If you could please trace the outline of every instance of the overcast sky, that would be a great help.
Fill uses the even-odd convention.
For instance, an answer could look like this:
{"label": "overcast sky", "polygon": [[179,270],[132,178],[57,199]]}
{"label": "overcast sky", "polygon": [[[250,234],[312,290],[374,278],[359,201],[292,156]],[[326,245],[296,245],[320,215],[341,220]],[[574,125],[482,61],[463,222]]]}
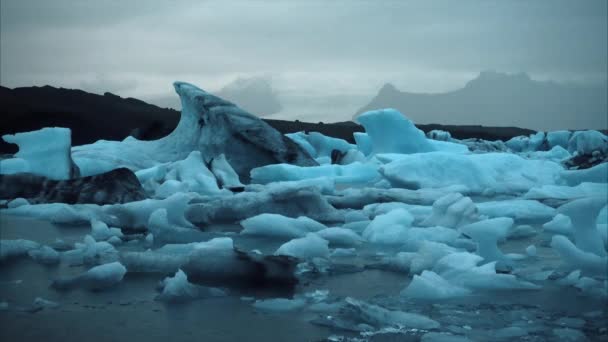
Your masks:
{"label": "overcast sky", "polygon": [[[108,91],[164,104],[174,95],[171,84],[175,79],[192,82],[207,90],[216,91],[237,78],[266,77],[283,100],[285,111],[277,115],[314,120],[321,118],[330,121],[350,118],[354,111],[370,100],[384,83],[391,82],[403,91],[422,92],[441,92],[460,88],[482,70],[490,69],[505,72],[526,72],[536,79],[550,79],[562,82],[595,83],[605,81],[607,70],[607,0],[563,1],[554,0],[540,1],[339,1],[175,1],[1,0],[0,84],[11,87],[49,84],[100,92]],[[324,113],[318,112],[323,104],[331,108]]]}

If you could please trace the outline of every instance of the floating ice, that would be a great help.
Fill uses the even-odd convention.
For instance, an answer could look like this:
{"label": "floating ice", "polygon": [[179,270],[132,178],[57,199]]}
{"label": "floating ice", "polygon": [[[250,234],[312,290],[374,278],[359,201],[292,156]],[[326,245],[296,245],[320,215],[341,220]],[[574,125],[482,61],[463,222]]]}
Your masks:
{"label": "floating ice", "polygon": [[119,283],[123,278],[127,271],[127,269],[119,262],[113,262],[93,267],[82,274],[69,278],[58,279],[53,282],[52,286],[58,289],[69,289],[77,287],[81,287],[91,290],[102,290],[113,286]]}
{"label": "floating ice", "polygon": [[357,162],[346,165],[324,165],[309,167],[304,167],[288,164],[279,164],[269,165],[251,170],[251,182],[264,184],[276,181],[297,181],[315,178],[326,177],[333,179],[337,183],[368,183],[378,179],[380,177],[376,166]]}
{"label": "floating ice", "polygon": [[43,246],[38,249],[33,249],[28,252],[28,254],[33,260],[42,264],[50,265],[60,263],[60,253],[54,249],[48,246]]}
{"label": "floating ice", "polygon": [[575,186],[585,182],[590,183],[605,183],[603,184],[597,184],[600,186],[606,187],[605,182],[608,183],[608,163],[602,163],[587,169],[579,170],[565,170],[560,173],[561,180],[570,186]]}
{"label": "floating ice", "polygon": [[370,137],[367,133],[359,132],[354,132],[353,134],[358,150],[362,152],[366,156],[371,154],[373,149],[372,141]]}
{"label": "floating ice", "polygon": [[414,219],[412,215],[407,211],[403,209],[396,209],[386,214],[376,216],[363,232],[362,237],[368,241],[373,243],[386,244],[401,244],[405,243],[407,236],[407,231],[411,226]]}
{"label": "floating ice", "polygon": [[40,175],[50,179],[59,180],[69,179],[78,174],[78,170],[74,168],[70,152],[71,144],[71,132],[69,128],[49,127],[35,131],[27,132],[10,135],[4,135],[2,138],[7,142],[19,145],[19,151],[15,154],[14,158],[0,160],[0,174],[11,174],[25,172]]}
{"label": "floating ice", "polygon": [[289,299],[283,298],[271,298],[273,299],[256,300],[253,306],[257,309],[267,311],[284,312],[289,311],[293,311],[301,309],[306,305],[306,301],[302,298]]}
{"label": "floating ice", "polygon": [[171,242],[176,242],[195,238],[200,236],[202,234],[199,230],[188,227],[183,227],[169,222],[167,209],[162,208],[157,209],[150,215],[147,227],[156,241]]}
{"label": "floating ice", "polygon": [[215,177],[223,188],[230,189],[234,189],[243,187],[243,185],[240,181],[238,175],[230,165],[226,159],[225,154],[221,154],[215,158],[211,162],[211,170]]}
{"label": "floating ice", "polygon": [[497,193],[525,192],[533,187],[548,184],[555,184],[555,180],[564,168],[558,164],[550,161],[534,160],[527,160],[513,154],[497,153],[473,154],[469,155],[439,152],[408,155],[380,167],[380,171],[395,187],[414,188],[440,188],[457,184],[466,186],[473,193],[484,193],[488,188]]}
{"label": "floating ice", "polygon": [[172,302],[178,302],[204,298],[225,296],[226,294],[222,289],[206,287],[189,283],[186,274],[180,269],[175,273],[174,277],[167,277],[162,282],[162,293],[155,298],[158,300]]}
{"label": "floating ice", "polygon": [[575,186],[551,185],[546,185],[539,187],[530,189],[524,196],[525,199],[533,199],[537,200],[552,199],[562,199],[567,200],[588,197],[608,197],[608,184],[594,183],[583,182]]}
{"label": "floating ice", "polygon": [[109,263],[118,260],[118,251],[109,243],[104,241],[98,242],[91,236],[87,235],[84,239],[83,243],[76,243],[74,249],[62,253],[62,259],[65,259],[69,263],[73,265],[86,264],[96,264]]}
{"label": "floating ice", "polygon": [[402,296],[419,299],[425,299],[429,300],[444,299],[469,295],[471,291],[465,288],[452,284],[434,272],[425,270],[419,275],[414,275],[414,276],[411,282],[401,293]]}
{"label": "floating ice", "polygon": [[305,237],[294,239],[280,246],[275,253],[275,255],[285,255],[303,259],[310,259],[318,257],[325,258],[329,256],[328,241],[320,237],[314,233],[308,233]]}
{"label": "floating ice", "polygon": [[326,226],[307,217],[303,216],[296,218],[291,218],[276,214],[261,214],[242,221],[240,223],[244,228],[240,233],[244,235],[256,235],[281,238],[286,238],[291,239],[305,236],[307,233],[319,231],[327,228]]}
{"label": "floating ice", "polygon": [[110,227],[103,222],[96,219],[92,219],[91,222],[91,229],[92,227],[91,235],[95,240],[99,241],[103,240],[107,240],[113,237],[123,238],[123,234],[120,228]]}
{"label": "floating ice", "polygon": [[428,332],[422,336],[420,342],[471,342],[471,340],[464,336],[459,336],[448,333]]}
{"label": "floating ice", "polygon": [[7,205],[8,208],[17,208],[17,207],[31,204],[26,200],[28,199],[21,198],[17,198],[8,202]]}
{"label": "floating ice", "polygon": [[556,213],[555,209],[535,200],[525,200],[516,199],[512,200],[490,201],[476,204],[480,214],[493,218],[494,217],[509,217],[515,220],[534,221],[549,221]]}
{"label": "floating ice", "polygon": [[469,236],[477,243],[477,254],[484,258],[484,261],[488,262],[496,260],[504,260],[505,256],[503,254],[498,248],[497,243],[499,239],[504,239],[507,235],[509,230],[513,224],[513,219],[504,217],[497,218],[489,219],[467,225],[460,228],[460,231]]}
{"label": "floating ice", "polygon": [[167,216],[169,223],[183,227],[195,227],[185,217],[185,212],[188,208],[188,204],[194,196],[188,193],[177,193],[163,200],[154,199],[150,199],[122,204],[104,206],[103,210],[105,214],[115,217],[116,224],[124,228],[146,228],[151,214],[158,209],[163,208],[167,210]]}
{"label": "floating ice", "polygon": [[439,323],[423,315],[394,310],[389,310],[379,306],[371,304],[349,297],[345,298],[345,306],[343,309],[349,316],[361,321],[377,328],[390,327],[401,327],[413,329],[435,329],[439,327]]}
{"label": "floating ice", "polygon": [[416,274],[434,267],[437,262],[446,256],[456,252],[456,249],[439,242],[427,241],[423,241],[417,251],[413,256],[410,263],[410,274]]}
{"label": "floating ice", "polygon": [[587,273],[593,274],[606,275],[606,269],[608,261],[607,257],[602,257],[593,253],[584,251],[575,246],[567,237],[561,235],[557,235],[552,237],[551,246],[560,256],[562,261],[567,268],[572,270],[575,269],[580,269]]}
{"label": "floating ice", "polygon": [[357,121],[363,126],[371,141],[372,147],[372,153],[414,153],[435,151],[434,147],[428,141],[424,133],[420,130],[404,115],[394,109],[384,109],[366,112],[357,117]]}
{"label": "floating ice", "polygon": [[606,206],[607,198],[597,197],[591,198],[579,199],[568,203],[558,208],[559,212],[567,216],[571,219],[576,246],[584,251],[593,253],[599,256],[606,256],[607,254],[603,241],[597,227],[597,218],[601,209]]}
{"label": "floating ice", "polygon": [[323,222],[330,221],[343,221],[343,215],[336,211],[321,194],[317,188],[313,187],[302,188],[297,185],[268,186],[261,192],[247,192],[236,194],[228,198],[217,198],[201,203],[191,204],[187,210],[187,217],[191,222],[204,224],[208,223],[235,222],[264,213],[271,213],[291,217],[307,216],[312,219]]}
{"label": "floating ice", "polygon": [[571,220],[568,216],[558,213],[552,220],[542,225],[544,230],[555,234],[568,235],[573,235],[573,228]]}
{"label": "floating ice", "polygon": [[568,143],[572,134],[570,131],[562,130],[560,131],[552,131],[547,133],[547,137],[546,137],[549,147],[552,148],[557,146],[568,149]]}
{"label": "floating ice", "polygon": [[331,245],[350,246],[356,245],[361,243],[363,239],[359,235],[355,233],[351,230],[342,228],[335,227],[331,227],[318,231],[317,234],[322,238],[328,241]]}
{"label": "floating ice", "polygon": [[568,143],[568,150],[572,152],[577,152],[581,155],[587,154],[591,154],[595,151],[599,151],[605,154],[608,152],[608,137],[602,133],[598,131],[592,130],[588,130],[584,131],[577,131],[573,133]]}
{"label": "floating ice", "polygon": [[476,206],[469,197],[465,197],[459,193],[452,193],[444,196],[434,202],[431,216],[424,220],[421,224],[423,226],[439,226],[455,228],[467,224],[474,222],[477,218],[477,208]]}
{"label": "floating ice", "polygon": [[40,244],[36,242],[30,240],[20,239],[15,240],[0,240],[0,262],[12,258],[18,257],[25,256],[31,251],[39,248]]}

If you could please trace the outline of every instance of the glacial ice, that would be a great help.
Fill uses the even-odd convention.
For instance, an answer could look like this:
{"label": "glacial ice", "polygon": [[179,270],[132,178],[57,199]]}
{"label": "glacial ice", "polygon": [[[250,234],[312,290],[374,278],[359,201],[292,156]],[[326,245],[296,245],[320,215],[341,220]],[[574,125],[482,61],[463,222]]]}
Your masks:
{"label": "glacial ice", "polygon": [[570,138],[572,134],[570,131],[565,130],[561,130],[559,131],[552,131],[547,133],[547,137],[546,137],[549,147],[552,148],[558,146],[567,149]]}
{"label": "glacial ice", "polygon": [[408,155],[380,167],[380,173],[390,181],[393,186],[413,189],[424,188],[439,188],[457,184],[465,185],[472,193],[482,194],[489,189],[496,193],[515,193],[528,191],[532,187],[548,184],[555,184],[556,179],[563,167],[551,161],[527,160],[516,155],[502,153],[468,154],[458,154],[442,152],[433,152]]}
{"label": "glacial ice", "polygon": [[435,149],[427,139],[424,133],[420,130],[407,118],[401,113],[393,109],[383,109],[366,112],[357,117],[357,121],[365,128],[365,132],[369,137],[372,147],[372,153],[417,153],[434,151]]}
{"label": "glacial ice", "polygon": [[52,286],[58,289],[64,290],[79,287],[91,290],[102,290],[113,286],[120,283],[127,271],[127,269],[119,262],[112,262],[93,267],[84,273],[73,277],[63,278],[57,279],[53,282]]}
{"label": "glacial ice", "polygon": [[577,152],[582,155],[587,154],[591,154],[595,151],[599,151],[604,154],[607,154],[608,150],[608,137],[602,133],[598,131],[592,130],[587,130],[585,131],[577,131],[573,133],[568,143],[568,150],[572,152]]}
{"label": "glacial ice", "polygon": [[564,214],[558,213],[552,220],[544,224],[543,225],[543,229],[548,232],[556,234],[565,235],[573,235],[573,230],[572,223],[570,218]]}
{"label": "glacial ice", "polygon": [[18,239],[14,240],[0,240],[0,262],[13,258],[27,255],[31,251],[39,248],[40,244],[34,241],[22,239]]}
{"label": "glacial ice", "polygon": [[478,210],[476,206],[469,197],[465,197],[459,193],[452,193],[444,196],[435,201],[433,204],[432,214],[421,223],[422,226],[439,226],[455,228],[473,222],[477,219]]}
{"label": "glacial ice", "polygon": [[223,290],[216,288],[212,288],[198,285],[188,282],[187,276],[180,268],[174,276],[165,278],[162,282],[162,292],[155,298],[158,300],[172,302],[179,302],[212,297],[221,297],[227,295]]}
{"label": "glacial ice", "polygon": [[476,204],[480,214],[485,215],[491,218],[498,217],[509,217],[515,220],[546,222],[556,215],[555,209],[535,200],[529,200],[515,199],[513,200],[489,201]]}
{"label": "glacial ice", "polygon": [[499,239],[504,239],[507,235],[509,230],[514,222],[512,218],[502,217],[498,217],[477,222],[459,228],[461,232],[471,237],[477,244],[477,254],[484,258],[485,262],[504,260],[505,258],[504,254],[500,251],[497,245]]}
{"label": "glacial ice", "polygon": [[327,258],[329,255],[328,241],[313,233],[308,233],[305,237],[293,239],[280,246],[275,253],[275,255],[286,255],[301,259],[323,258]]}
{"label": "glacial ice", "polygon": [[608,163],[602,163],[587,169],[577,170],[564,170],[560,172],[560,180],[564,182],[569,186],[575,186],[585,182],[590,183],[601,183],[605,184],[608,183]]}
{"label": "glacial ice", "polygon": [[120,228],[112,227],[108,227],[108,225],[103,222],[96,219],[92,219],[91,222],[91,229],[92,227],[91,235],[95,240],[99,241],[104,240],[108,240],[113,237],[123,238],[123,234]]}
{"label": "glacial ice", "polygon": [[32,173],[56,180],[63,180],[71,178],[74,174],[73,163],[70,153],[71,143],[71,132],[68,128],[49,127],[35,131],[27,132],[10,135],[4,135],[2,138],[7,142],[19,145],[19,150],[12,158],[0,160],[0,174],[11,174],[23,172]]}
{"label": "glacial ice", "polygon": [[575,270],[579,269],[587,273],[597,275],[606,275],[606,266],[608,262],[608,258],[604,255],[603,257],[593,253],[581,250],[566,237],[561,235],[554,235],[551,241],[551,246],[560,256],[565,267],[571,270]]}
{"label": "glacial ice", "polygon": [[249,218],[240,222],[244,229],[240,233],[244,235],[254,235],[270,237],[293,239],[294,238],[304,237],[308,232],[317,232],[328,227],[307,217],[303,216],[296,218],[292,218],[276,214],[261,214]]}
{"label": "glacial ice", "polygon": [[597,218],[600,212],[606,205],[607,198],[598,197],[590,198],[579,199],[565,204],[558,208],[559,212],[569,217],[571,221],[573,229],[574,237],[577,247],[583,250],[603,257],[607,255],[601,236],[597,228]]}
{"label": "glacial ice", "polygon": [[253,183],[266,184],[275,181],[299,181],[323,177],[328,177],[332,179],[337,183],[344,184],[368,183],[380,178],[376,166],[357,162],[346,165],[324,165],[309,167],[304,167],[288,164],[277,164],[269,165],[251,170],[251,179]]}
{"label": "glacial ice", "polygon": [[331,227],[318,231],[317,234],[322,238],[328,241],[330,245],[349,246],[357,245],[361,243],[363,239],[357,234],[351,230],[343,228],[335,227]]}
{"label": "glacial ice", "polygon": [[211,162],[211,170],[213,174],[222,187],[228,189],[233,189],[240,188],[244,186],[239,179],[238,175],[230,165],[226,159],[225,154],[221,154],[215,158]]}
{"label": "glacial ice", "polygon": [[424,270],[421,275],[414,275],[412,280],[408,287],[401,292],[401,295],[412,298],[432,300],[466,296],[470,294],[471,290],[452,284],[433,271]]}
{"label": "glacial ice", "polygon": [[60,262],[61,255],[56,250],[49,246],[42,246],[37,249],[28,250],[28,254],[33,260],[42,264],[51,265],[56,264]]}
{"label": "glacial ice", "polygon": [[362,237],[371,243],[386,244],[404,244],[407,238],[407,232],[414,220],[413,216],[407,211],[403,209],[396,209],[386,214],[376,216],[363,232]]}

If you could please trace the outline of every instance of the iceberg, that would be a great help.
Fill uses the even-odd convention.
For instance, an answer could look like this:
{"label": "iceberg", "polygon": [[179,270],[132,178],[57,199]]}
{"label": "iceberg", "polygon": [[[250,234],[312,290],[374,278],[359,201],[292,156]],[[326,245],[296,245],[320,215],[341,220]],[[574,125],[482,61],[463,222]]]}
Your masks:
{"label": "iceberg", "polygon": [[84,273],[73,277],[56,279],[52,284],[53,287],[57,289],[64,290],[80,287],[95,291],[106,289],[120,283],[127,271],[125,267],[119,262],[113,262],[93,267]]}
{"label": "iceberg", "polygon": [[294,239],[280,246],[275,253],[275,255],[284,255],[302,259],[322,258],[326,258],[329,256],[328,241],[322,238],[318,235],[314,233],[308,233],[305,237]]}
{"label": "iceberg", "polygon": [[563,167],[555,162],[538,160],[526,160],[516,155],[500,153],[470,154],[458,154],[442,152],[432,152],[407,155],[380,167],[380,172],[393,186],[412,189],[427,188],[438,188],[456,185],[465,185],[471,193],[481,194],[490,189],[496,193],[514,193],[525,192],[534,187],[555,183]]}
{"label": "iceberg", "polygon": [[249,182],[249,170],[263,165],[281,163],[291,163],[303,166],[313,166],[317,164],[309,154],[288,138],[282,135],[266,123],[229,102],[206,92],[196,86],[183,82],[175,82],[174,87],[181,100],[182,106],[181,118],[175,130],[165,137],[154,141],[143,141],[130,137],[122,141],[100,141],[87,145],[72,147],[72,157],[83,175],[91,175],[122,167],[135,171],[151,168],[161,164],[185,159],[193,151],[199,151],[203,157],[212,160],[223,154],[242,181]]}
{"label": "iceberg", "polygon": [[244,228],[241,232],[242,235],[254,235],[281,238],[286,238],[290,239],[303,237],[310,232],[316,232],[327,228],[326,226],[305,216],[301,216],[297,218],[292,218],[276,214],[261,214],[249,218],[240,222],[241,226]]}
{"label": "iceberg", "polygon": [[69,128],[48,127],[36,131],[26,132],[1,136],[7,142],[19,145],[19,151],[15,154],[14,158],[0,160],[0,174],[31,173],[55,180],[64,180],[79,176],[79,171],[73,162],[70,151],[71,145],[71,132]]}
{"label": "iceberg", "polygon": [[427,139],[424,133],[420,130],[404,115],[394,109],[383,109],[366,112],[357,117],[357,121],[365,128],[365,132],[369,137],[372,147],[371,153],[402,153],[409,154],[435,151],[434,147]]}

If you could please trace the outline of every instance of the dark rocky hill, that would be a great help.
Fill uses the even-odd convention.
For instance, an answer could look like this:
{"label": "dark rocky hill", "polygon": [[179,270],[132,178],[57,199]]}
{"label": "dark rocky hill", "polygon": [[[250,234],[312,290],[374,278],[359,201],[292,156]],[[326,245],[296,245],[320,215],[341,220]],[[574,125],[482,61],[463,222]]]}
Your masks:
{"label": "dark rocky hill", "polygon": [[[179,120],[179,112],[169,108],[161,108],[133,98],[125,98],[109,93],[98,95],[79,90],[45,86],[41,87],[26,87],[12,89],[0,86],[0,135],[34,130],[49,126],[69,127],[72,131],[73,145],[89,144],[100,139],[111,140],[121,140],[130,135],[140,139],[149,140],[157,139],[171,132]],[[353,142],[352,134],[356,131],[363,131],[362,127],[352,122],[326,123],[314,123],[280,120],[265,120],[282,133],[302,131],[316,131],[326,135],[340,138]],[[459,138],[477,137],[492,140],[500,139],[505,140],[517,135],[528,134],[533,131],[510,127],[452,126],[434,125],[418,125],[422,130],[443,129],[451,132],[452,136]],[[13,153],[17,150],[15,145],[0,142],[0,153]]]}

